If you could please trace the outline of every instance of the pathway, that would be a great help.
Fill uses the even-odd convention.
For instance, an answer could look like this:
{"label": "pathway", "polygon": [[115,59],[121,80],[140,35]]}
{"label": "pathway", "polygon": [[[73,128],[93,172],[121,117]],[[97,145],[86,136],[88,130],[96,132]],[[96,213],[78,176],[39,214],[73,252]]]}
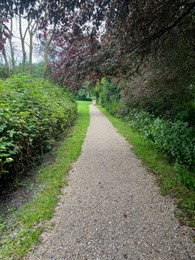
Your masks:
{"label": "pathway", "polygon": [[120,260],[124,259],[135,260],[180,260],[195,259],[195,246],[191,241],[189,237],[189,229],[186,227],[181,227],[174,217],[174,209],[173,202],[170,198],[159,196],[159,189],[156,185],[154,176],[147,173],[140,162],[133,154],[130,146],[126,140],[118,134],[111,124],[107,119],[95,106],[90,106],[91,120],[80,158],[73,165],[69,178],[69,186],[63,189],[63,194],[57,207],[55,215],[51,222],[55,224],[54,230],[42,234],[41,238],[41,242],[33,251],[30,256],[31,260],[41,259],[90,260],[109,260],[113,259]]}

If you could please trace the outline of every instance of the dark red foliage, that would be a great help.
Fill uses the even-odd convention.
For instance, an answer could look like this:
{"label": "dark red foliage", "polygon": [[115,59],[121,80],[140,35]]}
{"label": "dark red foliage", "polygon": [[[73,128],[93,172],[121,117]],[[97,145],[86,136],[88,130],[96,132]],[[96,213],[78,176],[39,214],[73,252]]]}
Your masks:
{"label": "dark red foliage", "polygon": [[[137,1],[127,0],[53,0],[43,1],[38,6],[35,0],[3,0],[0,4],[0,10],[5,13],[23,13],[25,9],[31,17],[39,17],[40,23],[40,27],[44,32],[44,39],[46,39],[46,30],[50,23],[58,24],[58,28],[54,35],[50,50],[50,62],[49,69],[54,77],[59,81],[65,84],[71,85],[72,89],[77,89],[84,78],[90,78],[91,82],[96,78],[103,75],[112,76],[118,76],[128,78],[135,72],[137,72],[144,59],[150,59],[151,55],[158,51],[169,36],[173,31],[177,31],[178,35],[193,24],[192,16],[195,5],[194,1],[190,0],[157,0],[149,1],[141,0]],[[44,19],[44,12],[46,12],[48,17]]]}
{"label": "dark red foliage", "polygon": [[[51,61],[49,69],[51,70],[53,76],[61,82],[70,86],[74,89],[78,88],[83,80],[87,78],[91,82],[99,76],[105,75],[110,76],[118,76],[127,78],[139,70],[140,64],[142,64],[144,59],[150,59],[151,55],[158,51],[169,36],[172,31],[177,30],[179,35],[180,31],[185,29],[192,21],[192,14],[195,4],[193,1],[178,1],[174,0],[156,1],[131,1],[125,0],[119,1],[115,0],[95,1],[87,1],[74,1],[74,6],[78,8],[75,12],[71,13],[70,5],[66,2],[67,12],[64,18],[59,13],[57,17],[61,22],[61,34],[59,32],[55,35],[51,50]],[[62,7],[65,2],[61,1]]]}

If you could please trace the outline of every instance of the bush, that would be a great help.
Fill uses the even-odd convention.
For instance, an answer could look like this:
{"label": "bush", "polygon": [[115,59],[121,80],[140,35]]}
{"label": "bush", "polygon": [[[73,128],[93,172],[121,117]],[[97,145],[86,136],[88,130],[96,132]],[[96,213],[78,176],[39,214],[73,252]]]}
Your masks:
{"label": "bush", "polygon": [[69,128],[75,118],[76,112],[76,104],[70,100],[70,96],[61,89],[56,86],[54,86],[47,81],[44,81],[40,79],[33,79],[28,76],[22,75],[18,75],[4,81],[0,81],[0,177],[6,173],[12,174],[22,170],[33,163],[42,154],[50,150],[54,142],[60,138],[63,132]]}
{"label": "bush", "polygon": [[192,168],[195,162],[195,139],[194,130],[188,126],[188,124],[178,120],[174,122],[168,121],[158,118],[156,118],[150,114],[146,112],[142,111],[140,112],[136,110],[132,110],[127,119],[130,123],[131,127],[137,130],[142,133],[145,139],[153,143],[157,149],[163,152],[170,160],[176,164],[183,165],[187,167]]}
{"label": "bush", "polygon": [[120,91],[117,85],[114,85],[110,80],[106,78],[102,78],[102,79],[100,82],[96,83],[96,90],[98,94],[98,103],[104,107],[105,107],[108,112],[113,115],[116,115],[118,110],[120,97]]}

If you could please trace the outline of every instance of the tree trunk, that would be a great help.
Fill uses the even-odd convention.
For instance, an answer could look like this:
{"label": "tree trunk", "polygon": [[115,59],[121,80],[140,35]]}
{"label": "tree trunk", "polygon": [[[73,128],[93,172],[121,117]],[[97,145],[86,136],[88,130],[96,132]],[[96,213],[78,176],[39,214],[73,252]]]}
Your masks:
{"label": "tree trunk", "polygon": [[29,73],[32,74],[32,62],[33,48],[33,36],[32,32],[29,32],[30,41],[28,42],[30,43],[29,46]]}
{"label": "tree trunk", "polygon": [[[9,41],[10,49],[11,58],[12,70],[14,74],[15,72],[15,63],[14,50],[12,42],[12,37],[13,36],[9,37]],[[11,18],[10,23],[10,31],[12,35],[13,29],[13,21]]]}
{"label": "tree trunk", "polygon": [[32,74],[32,65],[33,49],[33,38],[36,32],[37,28],[37,21],[34,21],[34,24],[33,22],[32,20],[28,22],[28,26],[29,40],[29,73]]}
{"label": "tree trunk", "polygon": [[51,35],[49,39],[47,41],[46,39],[45,45],[44,60],[44,65],[43,78],[46,74],[46,72],[49,60],[49,49],[52,39],[56,26],[56,24],[54,24],[53,30]]}
{"label": "tree trunk", "polygon": [[43,71],[44,75],[45,76],[48,64],[49,50],[50,42],[52,41],[46,41],[45,47],[44,60],[44,73]]}
{"label": "tree trunk", "polygon": [[6,75],[9,76],[9,65],[7,57],[5,50],[5,47],[4,50],[2,52],[5,64],[4,65],[4,70]]}
{"label": "tree trunk", "polygon": [[22,18],[20,14],[19,16],[19,31],[21,43],[22,51],[22,58],[23,56],[22,61],[22,69],[23,73],[25,71],[26,59],[26,55],[25,44],[25,40],[27,29],[26,30],[23,36],[22,29]]}

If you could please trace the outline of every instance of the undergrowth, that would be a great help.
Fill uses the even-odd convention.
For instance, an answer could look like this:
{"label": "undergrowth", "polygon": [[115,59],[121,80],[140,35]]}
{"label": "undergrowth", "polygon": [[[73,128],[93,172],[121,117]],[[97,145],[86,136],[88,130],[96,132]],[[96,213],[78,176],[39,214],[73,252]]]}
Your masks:
{"label": "undergrowth", "polygon": [[[195,133],[194,129],[189,127],[187,123],[178,120],[176,121],[164,120],[157,117],[156,118],[152,115],[144,111],[140,111],[135,109],[130,111],[126,119],[130,124],[130,126],[141,134],[145,140],[152,143],[156,149],[162,152],[169,160],[171,162],[176,165],[180,165],[188,168],[193,171],[195,166]],[[195,183],[190,184],[195,186]]]}

